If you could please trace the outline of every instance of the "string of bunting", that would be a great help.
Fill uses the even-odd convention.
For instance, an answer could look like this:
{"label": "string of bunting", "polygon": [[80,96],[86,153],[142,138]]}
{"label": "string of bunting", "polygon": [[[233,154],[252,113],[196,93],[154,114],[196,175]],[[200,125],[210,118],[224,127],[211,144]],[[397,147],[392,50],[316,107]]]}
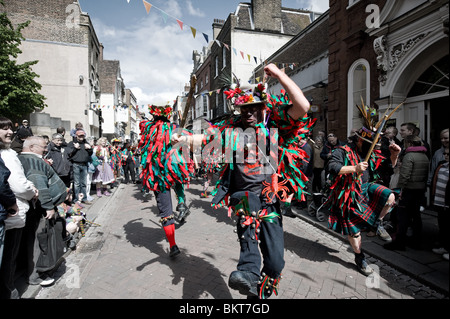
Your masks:
{"label": "string of bunting", "polygon": [[[189,27],[194,38],[196,37],[197,32],[197,28],[186,24],[181,20],[170,15],[168,13],[145,0],[142,0],[147,13],[148,15],[153,8],[159,11],[165,23],[167,23],[167,19],[170,18],[176,21],[182,31],[185,27]],[[219,40],[215,39],[214,42],[220,47],[225,47],[228,51],[232,51],[236,56],[240,55],[244,61],[247,57],[247,59],[250,64],[253,60],[255,64],[258,64],[258,58],[255,56],[247,53],[235,47],[231,47],[227,44]],[[207,44],[209,44],[209,37],[205,32],[201,32]],[[259,57],[259,63],[262,63],[262,59]],[[129,2],[131,1],[127,0],[129,4]]]}

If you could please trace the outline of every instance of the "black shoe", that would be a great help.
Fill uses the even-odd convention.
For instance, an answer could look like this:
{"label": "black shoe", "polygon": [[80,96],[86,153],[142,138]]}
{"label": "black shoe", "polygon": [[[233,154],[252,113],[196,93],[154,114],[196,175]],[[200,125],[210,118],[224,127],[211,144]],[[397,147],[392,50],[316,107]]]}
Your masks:
{"label": "black shoe", "polygon": [[283,215],[287,217],[296,218],[296,216],[293,212],[291,206],[287,206],[283,207],[282,211],[282,215]]}
{"label": "black shoe", "polygon": [[259,276],[253,273],[245,271],[233,271],[230,275],[228,283],[229,287],[235,290],[239,291],[240,294],[248,296],[258,296],[257,287]]}
{"label": "black shoe", "polygon": [[178,247],[176,246],[178,245],[174,245],[174,246],[170,248],[170,251],[169,256],[172,258],[180,254],[180,251]]}
{"label": "black shoe", "polygon": [[393,240],[395,241],[393,241],[389,243],[384,244],[383,247],[388,250],[392,250],[405,251],[406,248],[404,244],[398,243],[400,242]]}
{"label": "black shoe", "polygon": [[184,203],[180,203],[177,207],[177,209],[176,209],[179,213],[178,218],[179,222],[184,222],[187,217],[188,215],[189,217],[190,212],[188,208]]}

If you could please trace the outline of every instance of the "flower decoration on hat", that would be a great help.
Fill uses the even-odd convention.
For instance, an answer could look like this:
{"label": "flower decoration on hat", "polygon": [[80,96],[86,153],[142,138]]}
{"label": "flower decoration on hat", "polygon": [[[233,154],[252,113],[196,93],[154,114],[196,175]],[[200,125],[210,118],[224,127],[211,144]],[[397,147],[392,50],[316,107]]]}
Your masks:
{"label": "flower decoration on hat", "polygon": [[149,113],[155,117],[164,117],[169,119],[172,113],[172,108],[168,105],[164,106],[160,106],[153,105],[149,106]]}
{"label": "flower decoration on hat", "polygon": [[267,95],[265,91],[266,89],[263,83],[258,83],[254,88],[248,87],[250,88],[243,88],[237,87],[234,89],[230,89],[227,91],[223,91],[226,95],[228,100],[230,100],[234,107],[240,107],[244,105],[249,104],[264,103],[267,99]]}
{"label": "flower decoration on hat", "polygon": [[363,121],[363,125],[355,134],[362,139],[367,142],[372,143],[374,139],[377,134],[377,132],[380,128],[382,129],[386,122],[395,112],[403,103],[403,102],[396,107],[388,114],[387,114],[390,109],[390,107],[387,109],[384,115],[381,119],[378,119],[378,115],[376,109],[372,107],[372,108],[364,104],[363,98],[361,96],[361,106],[356,105],[362,117]]}
{"label": "flower decoration on hat", "polygon": [[114,143],[119,143],[122,141],[118,138],[114,138],[111,140],[111,144]]}

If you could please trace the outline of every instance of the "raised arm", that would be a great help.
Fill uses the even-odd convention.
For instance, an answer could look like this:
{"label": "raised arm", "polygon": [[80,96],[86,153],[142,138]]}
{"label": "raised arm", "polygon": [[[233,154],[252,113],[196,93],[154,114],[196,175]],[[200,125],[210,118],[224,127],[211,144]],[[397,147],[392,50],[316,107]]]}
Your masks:
{"label": "raised arm", "polygon": [[310,108],[310,104],[304,95],[302,91],[293,80],[282,71],[274,64],[268,64],[264,69],[266,75],[277,79],[284,88],[288,94],[294,106],[288,110],[288,114],[294,119],[296,120],[300,118],[303,118]]}

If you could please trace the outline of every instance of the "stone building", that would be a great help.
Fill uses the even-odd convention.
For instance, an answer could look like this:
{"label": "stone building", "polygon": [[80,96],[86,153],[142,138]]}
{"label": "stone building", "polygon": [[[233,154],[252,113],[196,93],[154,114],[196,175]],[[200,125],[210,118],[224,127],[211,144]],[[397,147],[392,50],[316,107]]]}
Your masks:
{"label": "stone building", "polygon": [[20,47],[23,52],[18,59],[19,63],[35,60],[40,61],[31,68],[40,76],[37,80],[42,86],[41,92],[46,98],[45,102],[48,106],[41,111],[30,114],[30,123],[36,135],[50,135],[56,132],[56,127],[63,126],[68,131],[75,126],[75,122],[81,122],[88,135],[99,136],[99,119],[98,112],[91,109],[91,104],[99,102],[100,85],[98,76],[99,50],[100,45],[89,16],[82,12],[78,2],[71,0],[37,0],[33,1],[17,0],[4,0],[5,9],[10,19],[14,25],[30,20],[30,25],[21,32],[25,39]]}
{"label": "stone building", "polygon": [[[101,86],[100,107],[102,120],[102,136],[106,137],[110,140],[115,137],[121,137],[124,142],[125,139],[125,133],[128,123],[128,110],[124,107],[125,103],[125,85],[121,74],[120,61],[116,60],[103,60],[103,53],[100,54],[99,69],[99,77]],[[100,51],[103,52],[103,46]]]}

